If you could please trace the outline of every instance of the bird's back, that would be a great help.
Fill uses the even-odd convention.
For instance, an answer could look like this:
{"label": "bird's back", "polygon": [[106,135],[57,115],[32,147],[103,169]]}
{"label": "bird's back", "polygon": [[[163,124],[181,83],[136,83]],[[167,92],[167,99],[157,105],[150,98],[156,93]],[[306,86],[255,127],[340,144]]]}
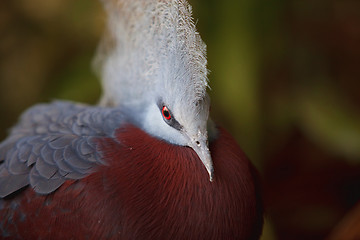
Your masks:
{"label": "bird's back", "polygon": [[113,135],[116,128],[124,121],[125,117],[118,108],[93,107],[81,104],[77,104],[69,102],[58,101],[50,104],[40,104],[33,107],[26,111],[21,117],[19,122],[10,132],[9,137],[0,144],[0,197],[5,197],[17,190],[30,184],[35,191],[42,194],[52,193],[55,190],[68,179],[80,179],[86,176],[93,171],[96,166],[102,163],[102,159],[96,148],[96,139],[99,138]]}

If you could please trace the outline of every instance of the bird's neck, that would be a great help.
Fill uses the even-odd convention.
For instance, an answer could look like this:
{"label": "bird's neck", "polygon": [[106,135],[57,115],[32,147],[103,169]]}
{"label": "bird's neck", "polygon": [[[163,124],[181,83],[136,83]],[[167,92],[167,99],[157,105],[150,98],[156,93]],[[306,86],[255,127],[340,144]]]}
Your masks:
{"label": "bird's neck", "polygon": [[[109,211],[112,216],[116,214],[119,221],[117,227],[125,231],[120,231],[124,238],[136,235],[138,239],[177,239],[177,236],[188,236],[188,239],[221,239],[225,236],[242,236],[252,231],[246,228],[252,225],[256,215],[256,199],[251,166],[233,139],[226,133],[220,133],[218,141],[214,141],[210,146],[214,160],[215,172],[215,182],[208,181],[208,173],[193,150],[189,148],[170,144],[152,137],[141,130],[131,126],[118,129],[115,142],[113,139],[103,139],[100,143],[100,149],[108,165],[101,167],[98,171],[88,177],[97,179],[98,185],[93,187],[99,194],[106,195],[108,201],[105,212]],[[112,226],[116,226],[113,221]]]}

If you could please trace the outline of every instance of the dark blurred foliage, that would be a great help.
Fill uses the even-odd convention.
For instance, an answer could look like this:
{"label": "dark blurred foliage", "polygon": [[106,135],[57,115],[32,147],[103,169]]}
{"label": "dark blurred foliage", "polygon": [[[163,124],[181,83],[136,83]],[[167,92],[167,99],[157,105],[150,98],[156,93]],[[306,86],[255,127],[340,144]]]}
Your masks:
{"label": "dark blurred foliage", "polygon": [[75,1],[67,0],[30,0],[8,1],[0,1],[0,128],[0,139],[4,138],[6,129],[15,123],[18,116],[23,110],[37,102],[58,98],[63,98],[94,103],[100,94],[99,84],[91,70],[90,65],[99,37],[102,33],[103,17],[100,3],[96,1],[80,0]]}
{"label": "dark blurred foliage", "polygon": [[[192,0],[197,26],[208,47],[213,118],[232,133],[260,171],[263,179],[264,199],[267,209],[267,220],[263,239],[331,239],[357,239],[360,214],[358,202],[360,198],[360,17],[360,0],[276,0],[272,1],[258,0]],[[92,103],[96,103],[101,92],[97,78],[91,71],[91,60],[104,25],[104,16],[100,5],[97,1],[81,0],[24,0],[12,1],[0,1],[0,140],[6,136],[6,130],[15,123],[17,118],[22,111],[35,103],[58,98]]]}

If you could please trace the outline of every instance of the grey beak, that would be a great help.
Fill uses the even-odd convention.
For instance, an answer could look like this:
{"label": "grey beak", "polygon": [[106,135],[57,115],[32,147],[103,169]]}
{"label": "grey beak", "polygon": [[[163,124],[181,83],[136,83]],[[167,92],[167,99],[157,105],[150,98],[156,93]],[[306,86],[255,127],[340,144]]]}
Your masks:
{"label": "grey beak", "polygon": [[211,156],[210,151],[207,145],[206,140],[202,140],[198,139],[200,140],[193,140],[190,147],[196,152],[208,172],[211,183],[212,182],[214,177],[214,171],[213,164]]}

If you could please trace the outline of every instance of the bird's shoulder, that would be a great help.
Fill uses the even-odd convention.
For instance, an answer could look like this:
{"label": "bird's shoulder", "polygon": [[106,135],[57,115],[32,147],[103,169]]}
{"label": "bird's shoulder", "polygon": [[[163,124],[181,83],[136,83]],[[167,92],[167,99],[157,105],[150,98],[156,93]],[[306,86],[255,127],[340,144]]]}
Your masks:
{"label": "bird's shoulder", "polygon": [[39,104],[32,107],[23,113],[17,125],[12,128],[7,139],[0,143],[0,197],[4,197],[30,184],[36,192],[46,194],[55,190],[60,186],[68,179],[80,179],[91,173],[96,165],[103,164],[101,153],[97,151],[97,139],[109,137],[113,137],[115,130],[124,123],[124,115],[119,109],[85,105],[62,101],[56,101],[48,104]]}

